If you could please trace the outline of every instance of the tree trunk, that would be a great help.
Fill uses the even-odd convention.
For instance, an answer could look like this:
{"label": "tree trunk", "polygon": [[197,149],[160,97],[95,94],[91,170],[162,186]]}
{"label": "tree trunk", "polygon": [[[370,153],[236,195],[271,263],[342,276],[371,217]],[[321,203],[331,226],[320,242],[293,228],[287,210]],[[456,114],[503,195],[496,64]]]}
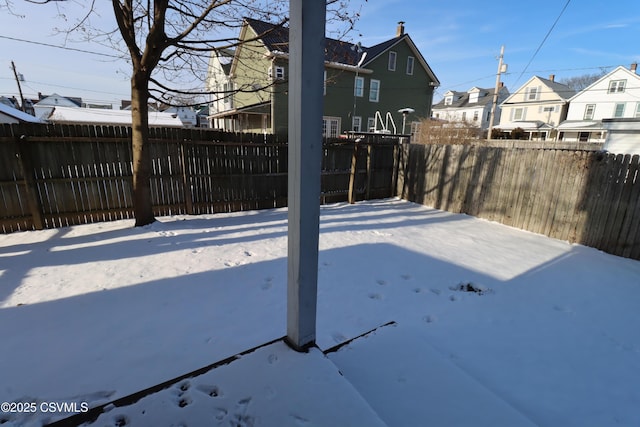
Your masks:
{"label": "tree trunk", "polygon": [[155,221],[152,206],[150,183],[151,169],[151,157],[149,140],[148,105],[149,94],[148,83],[148,77],[141,70],[134,70],[131,82],[132,133],[133,171],[133,204],[136,227],[146,225]]}

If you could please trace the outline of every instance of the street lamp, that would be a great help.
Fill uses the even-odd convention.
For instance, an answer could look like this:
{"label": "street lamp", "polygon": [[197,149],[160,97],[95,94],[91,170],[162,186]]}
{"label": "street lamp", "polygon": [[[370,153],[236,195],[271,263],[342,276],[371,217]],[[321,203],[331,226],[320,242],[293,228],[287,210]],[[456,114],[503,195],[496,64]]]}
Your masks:
{"label": "street lamp", "polygon": [[402,132],[403,136],[405,134],[405,130],[406,118],[408,114],[411,114],[415,112],[415,110],[407,107],[408,108],[403,108],[397,111],[403,115]]}

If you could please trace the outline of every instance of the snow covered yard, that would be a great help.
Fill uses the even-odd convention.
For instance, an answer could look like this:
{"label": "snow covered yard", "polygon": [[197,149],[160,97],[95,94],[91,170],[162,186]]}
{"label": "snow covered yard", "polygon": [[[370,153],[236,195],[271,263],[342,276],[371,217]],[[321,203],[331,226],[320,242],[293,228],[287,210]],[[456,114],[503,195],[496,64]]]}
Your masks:
{"label": "snow covered yard", "polygon": [[[359,425],[432,426],[639,426],[640,414],[640,263],[471,217],[443,212],[395,199],[321,207],[317,347],[308,354],[295,353],[276,341],[215,370],[177,383],[130,406],[114,408],[100,416],[94,425],[325,425],[340,414],[340,425]],[[0,236],[0,402],[79,402],[94,406],[112,401],[277,339],[286,334],[286,209],[195,217],[165,217],[148,227],[134,229],[130,220]],[[27,415],[0,411],[0,425],[42,425],[63,415],[39,411]],[[335,351],[321,353],[374,329]]]}

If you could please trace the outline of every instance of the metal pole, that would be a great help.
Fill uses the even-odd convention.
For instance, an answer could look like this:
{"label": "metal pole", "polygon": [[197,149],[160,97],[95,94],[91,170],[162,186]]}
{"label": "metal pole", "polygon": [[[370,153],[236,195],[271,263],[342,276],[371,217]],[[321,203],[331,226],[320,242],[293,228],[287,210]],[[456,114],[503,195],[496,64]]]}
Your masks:
{"label": "metal pole", "polygon": [[497,109],[498,100],[498,96],[500,88],[500,79],[502,71],[503,66],[504,46],[502,44],[499,59],[498,69],[497,73],[496,78],[495,88],[493,97],[492,108],[489,125],[487,139],[491,139],[491,133],[495,122],[495,118]]}
{"label": "metal pole", "polygon": [[316,334],[316,320],[320,197],[320,179],[322,155],[323,74],[324,68],[326,1],[290,0],[289,71],[289,112],[288,131],[289,135],[288,190],[288,248],[287,341],[295,350],[303,350],[315,344]]}

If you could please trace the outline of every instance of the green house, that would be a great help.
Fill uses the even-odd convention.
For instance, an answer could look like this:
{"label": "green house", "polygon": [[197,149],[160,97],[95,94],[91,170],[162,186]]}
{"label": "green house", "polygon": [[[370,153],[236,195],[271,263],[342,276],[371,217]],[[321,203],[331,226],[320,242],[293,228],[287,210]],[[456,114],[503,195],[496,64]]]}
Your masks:
{"label": "green house", "polygon": [[[360,132],[370,131],[395,134],[410,133],[413,124],[424,118],[430,117],[434,90],[439,84],[437,77],[404,29],[404,22],[399,22],[396,37],[374,46],[368,47],[328,38],[326,39],[325,58],[324,103],[323,129],[325,137],[335,137],[351,131]],[[226,103],[218,103],[222,108],[212,109],[210,117],[223,131],[286,134],[288,123],[288,28],[253,19],[245,19],[239,38],[244,41],[236,50],[228,69],[229,88],[233,88],[233,99]]]}

